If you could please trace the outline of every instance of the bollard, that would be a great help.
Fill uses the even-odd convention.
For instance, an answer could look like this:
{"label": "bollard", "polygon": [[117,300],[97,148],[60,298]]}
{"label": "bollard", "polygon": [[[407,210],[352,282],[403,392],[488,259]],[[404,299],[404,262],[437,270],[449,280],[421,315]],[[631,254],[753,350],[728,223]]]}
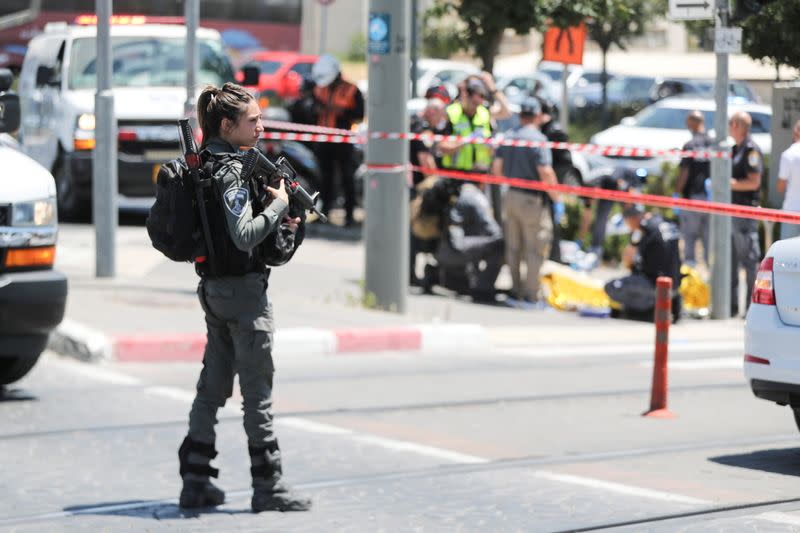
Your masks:
{"label": "bollard", "polygon": [[654,361],[650,409],[642,415],[654,418],[676,418],[675,414],[668,409],[667,404],[668,378],[668,336],[671,319],[672,281],[670,277],[661,276],[656,279],[656,298],[654,316],[655,329],[656,331]]}

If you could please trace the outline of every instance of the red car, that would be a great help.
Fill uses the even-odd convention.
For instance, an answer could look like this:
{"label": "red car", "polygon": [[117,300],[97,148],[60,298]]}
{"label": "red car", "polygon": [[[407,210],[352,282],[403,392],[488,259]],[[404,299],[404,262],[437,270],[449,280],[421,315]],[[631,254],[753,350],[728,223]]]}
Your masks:
{"label": "red car", "polygon": [[[319,59],[319,55],[309,55],[286,51],[262,51],[252,54],[244,66],[257,66],[260,71],[259,83],[257,87],[247,87],[258,93],[269,95],[273,94],[282,99],[289,99],[298,97],[301,84],[303,77],[310,77],[312,66]],[[245,78],[240,70],[236,75],[236,80],[240,82]]]}

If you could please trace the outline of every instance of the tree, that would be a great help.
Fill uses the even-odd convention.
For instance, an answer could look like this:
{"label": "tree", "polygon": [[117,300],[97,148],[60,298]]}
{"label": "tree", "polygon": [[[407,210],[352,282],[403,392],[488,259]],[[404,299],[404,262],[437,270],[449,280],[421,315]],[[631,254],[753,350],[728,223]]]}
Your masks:
{"label": "tree", "polygon": [[746,18],[741,22],[743,30],[743,51],[752,58],[764,62],[770,62],[776,66],[776,71],[782,64],[800,69],[800,34],[797,30],[797,22],[800,18],[800,0],[785,0],[772,2],[762,7],[757,13]]}
{"label": "tree", "polygon": [[496,56],[505,30],[509,28],[521,35],[527,34],[530,30],[538,25],[541,15],[541,2],[536,0],[504,0],[500,2],[492,2],[484,0],[439,0],[427,11],[433,18],[441,18],[450,15],[457,15],[465,25],[458,35],[459,47],[464,50],[472,49],[481,60],[483,69],[492,72]]}
{"label": "tree", "polygon": [[666,0],[545,0],[542,8],[551,26],[563,28],[577,25],[585,21],[587,25],[588,37],[597,43],[602,53],[602,114],[604,127],[608,125],[607,64],[607,55],[613,44],[624,50],[628,42],[634,37],[643,34],[648,23],[657,16],[664,14],[667,8]]}

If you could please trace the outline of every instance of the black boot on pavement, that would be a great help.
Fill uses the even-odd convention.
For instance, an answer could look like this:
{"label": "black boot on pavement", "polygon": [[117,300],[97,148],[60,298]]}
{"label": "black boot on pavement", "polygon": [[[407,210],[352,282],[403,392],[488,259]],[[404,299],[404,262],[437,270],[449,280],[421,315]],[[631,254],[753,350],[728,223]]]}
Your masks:
{"label": "black boot on pavement", "polygon": [[181,445],[178,454],[180,462],[180,474],[183,480],[183,485],[179,499],[179,507],[186,509],[208,507],[222,505],[225,500],[225,493],[210,481],[209,477],[218,477],[218,470],[210,466],[210,461],[218,455],[213,444],[210,444],[194,441],[187,436]]}
{"label": "black boot on pavement", "polygon": [[309,498],[297,495],[292,490],[282,479],[282,468],[278,443],[274,441],[260,447],[249,446],[253,492],[251,507],[253,512],[274,511],[286,512],[295,511],[308,511],[311,507],[312,503]]}

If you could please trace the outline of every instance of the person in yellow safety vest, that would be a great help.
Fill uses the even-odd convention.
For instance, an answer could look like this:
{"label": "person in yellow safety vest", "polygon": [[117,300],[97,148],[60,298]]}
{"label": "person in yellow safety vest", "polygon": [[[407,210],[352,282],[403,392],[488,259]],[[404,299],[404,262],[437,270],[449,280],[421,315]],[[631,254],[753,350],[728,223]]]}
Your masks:
{"label": "person in yellow safety vest", "polygon": [[[492,93],[484,80],[478,76],[470,76],[464,82],[457,101],[446,108],[449,121],[452,128],[452,135],[469,139],[482,138],[489,139],[492,134],[492,117],[489,109],[484,103],[491,98]],[[439,149],[442,154],[442,168],[466,171],[485,172],[489,169],[492,159],[492,146],[485,144],[475,144],[460,140],[456,141],[446,140],[440,143]]]}

